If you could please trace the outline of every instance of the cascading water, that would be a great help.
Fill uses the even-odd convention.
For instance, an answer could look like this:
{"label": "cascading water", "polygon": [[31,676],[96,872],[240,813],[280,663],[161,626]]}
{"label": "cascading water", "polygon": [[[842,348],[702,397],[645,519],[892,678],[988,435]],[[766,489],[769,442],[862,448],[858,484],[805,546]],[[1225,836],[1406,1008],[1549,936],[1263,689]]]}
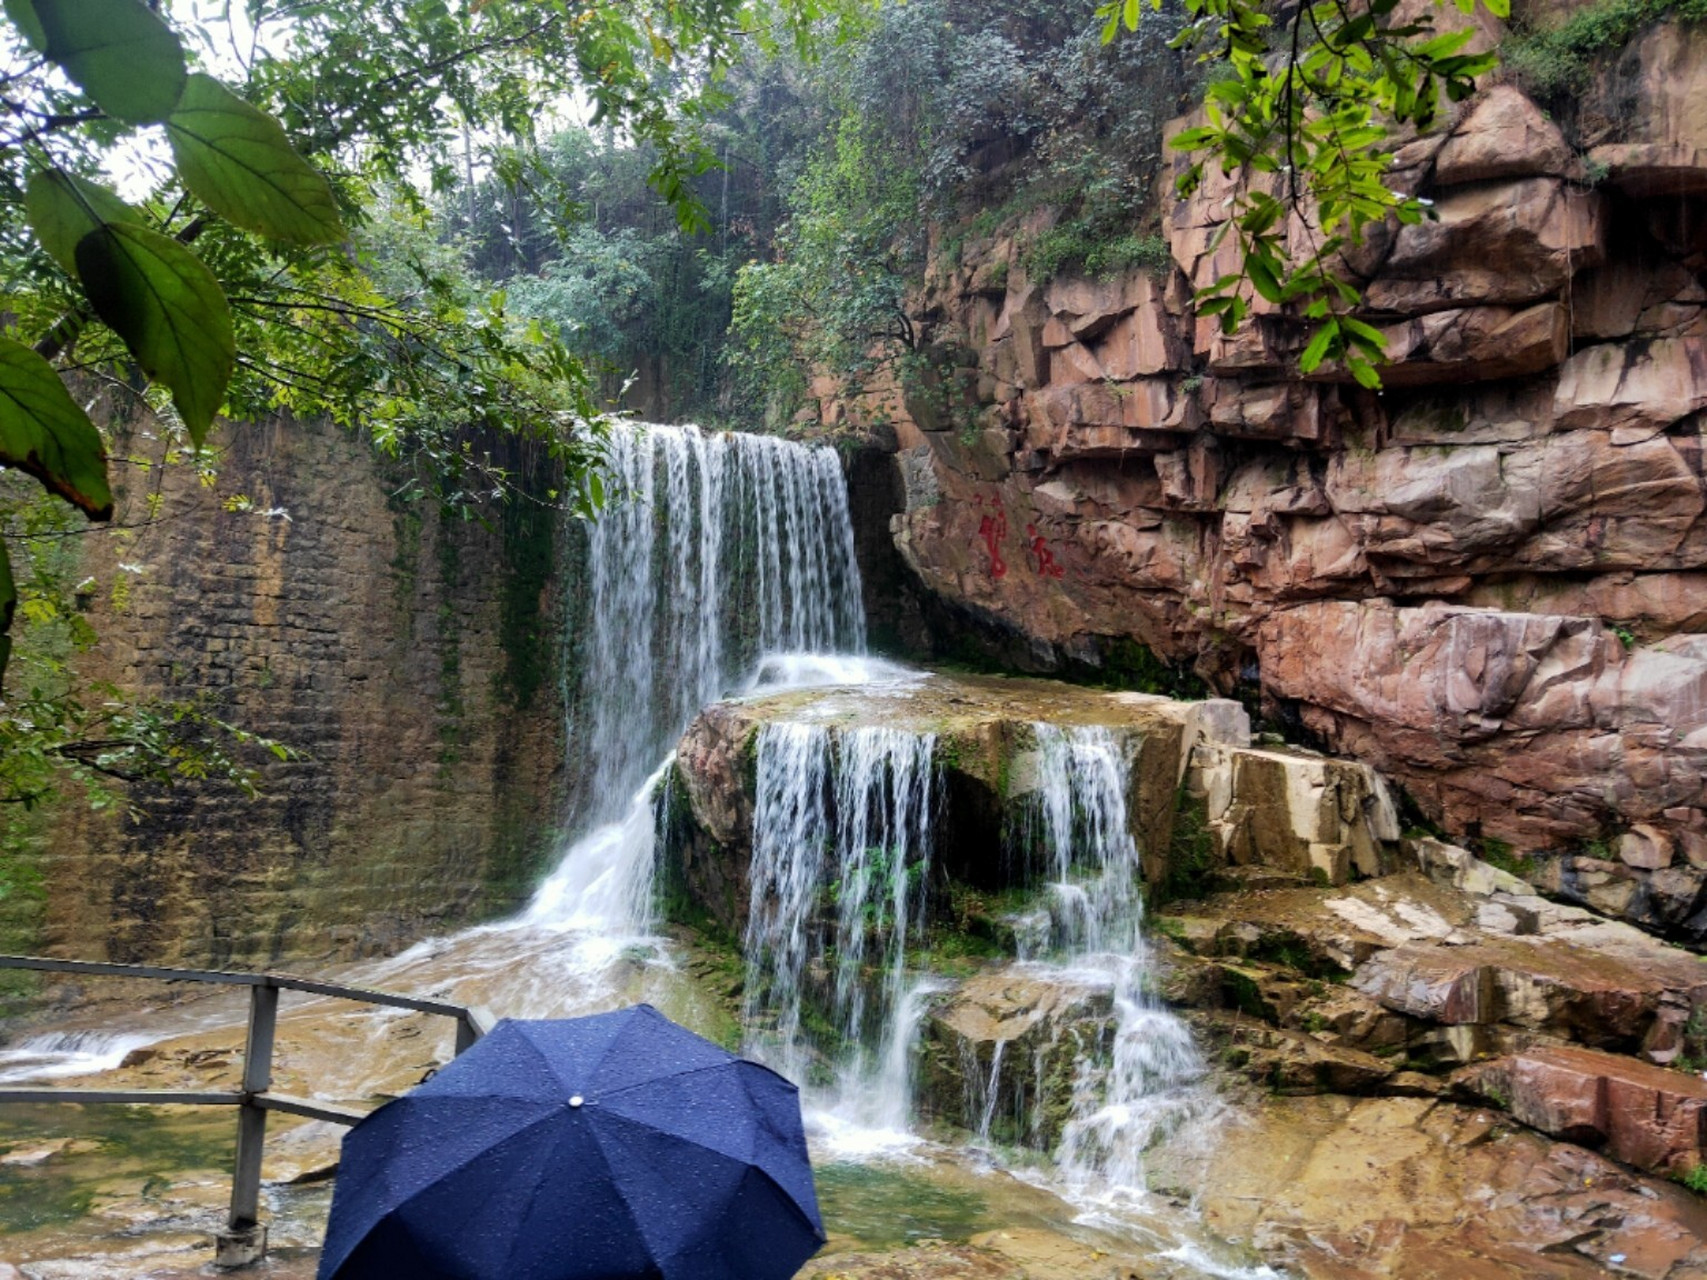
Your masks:
{"label": "cascading water", "polygon": [[523,925],[641,935],[650,925],[655,836],[651,800],[675,742],[700,708],[738,689],[767,656],[788,645],[802,652],[855,655],[864,649],[864,617],[845,486],[835,452],[762,436],[705,433],[695,426],[621,426],[613,430],[608,452],[611,500],[586,532],[583,590],[564,593],[576,602],[567,627],[578,642],[564,675],[572,774],[578,779],[569,828],[579,833],[520,918]]}
{"label": "cascading water", "polygon": [[[488,1004],[511,1016],[560,1016],[594,1011],[688,986],[651,930],[656,794],[672,763],[667,753],[701,707],[734,691],[859,682],[895,670],[860,660],[865,633],[846,492],[835,453],[762,437],[706,434],[693,427],[619,427],[610,446],[612,503],[576,535],[582,578],[563,594],[581,603],[566,621],[574,646],[564,677],[574,794],[570,843],[526,911],[511,921],[432,940],[349,976],[369,985]],[[857,1156],[888,1151],[909,1140],[913,1047],[935,987],[915,970],[940,793],[934,735],[895,728],[772,722],[760,731],[742,1030],[750,1051],[806,1085],[820,1155]],[[1038,727],[1037,845],[1046,853],[1049,906],[1024,934],[1030,964],[1094,977],[1114,992],[1113,1031],[1078,1057],[1078,1099],[1055,1156],[1078,1201],[1142,1186],[1137,1162],[1153,1136],[1192,1105],[1189,1084],[1202,1070],[1184,1028],[1146,995],[1137,852],[1126,818],[1129,765],[1123,742],[1108,730]],[[359,1011],[331,1024],[344,1052],[316,1084],[330,1099],[367,1096],[369,1063],[396,1047],[397,1018]],[[979,1088],[968,1088],[969,1120],[987,1140],[996,1113],[1004,1060],[999,1047]],[[128,1044],[27,1045],[36,1060],[0,1063],[41,1075],[43,1058],[108,1057]],[[1039,1079],[1049,1043],[1027,1053]],[[1192,1260],[1192,1274],[1239,1274]]]}
{"label": "cascading water", "polygon": [[[796,1080],[833,1082],[827,1115],[862,1129],[903,1134],[908,1124],[911,1046],[923,1009],[921,984],[908,978],[906,947],[921,923],[923,892],[930,871],[935,795],[934,736],[872,726],[836,731],[812,724],[773,723],[760,730],[749,915],[744,944],[746,962],[745,1015],[750,1050]],[[808,1006],[824,1010],[829,1025],[809,1031],[803,1017]],[[882,975],[873,991],[868,971]]]}
{"label": "cascading water", "polygon": [[582,831],[620,818],[642,780],[653,771],[700,708],[734,691],[764,656],[776,652],[854,654],[864,651],[864,616],[844,478],[835,452],[763,436],[706,433],[694,426],[620,426],[613,431],[608,452],[610,502],[587,530],[583,590],[565,593],[575,601],[567,632],[579,642],[565,679],[573,769],[578,783],[570,826]]}
{"label": "cascading water", "polygon": [[1131,762],[1127,746],[1110,728],[1094,726],[1060,727],[1041,723],[1033,725],[1038,750],[1036,837],[1046,863],[1047,919],[1034,924],[1032,945],[1049,958],[1031,962],[1077,975],[1097,974],[1113,988],[1112,1044],[1105,1053],[1082,1052],[1075,1071],[1074,1107],[1054,1155],[1066,1181],[1077,1193],[1107,1202],[1142,1191],[1142,1155],[1154,1140],[1188,1117],[1203,1101],[1192,1085],[1205,1071],[1186,1025],[1160,1005],[1146,989],[1149,965],[1143,933],[1139,850],[1127,820]]}
{"label": "cascading water", "polygon": [[525,1016],[563,1016],[659,996],[624,969],[623,959],[646,956],[670,964],[652,934],[657,833],[655,797],[673,762],[670,752],[695,713],[718,698],[753,687],[848,682],[864,677],[864,616],[845,485],[835,451],[761,436],[706,433],[693,426],[618,425],[608,447],[609,501],[596,520],[569,529],[571,574],[563,687],[572,796],[567,838],[559,862],[518,916],[500,924],[421,944],[376,968],[373,980],[408,988],[457,960],[464,972],[490,975],[483,998]]}

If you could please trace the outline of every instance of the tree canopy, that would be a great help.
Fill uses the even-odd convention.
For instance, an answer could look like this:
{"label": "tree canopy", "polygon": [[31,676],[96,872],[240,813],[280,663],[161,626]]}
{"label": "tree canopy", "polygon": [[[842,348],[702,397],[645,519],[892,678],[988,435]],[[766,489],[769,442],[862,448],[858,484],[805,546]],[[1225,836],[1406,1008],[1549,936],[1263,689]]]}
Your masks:
{"label": "tree canopy", "polygon": [[[561,469],[560,501],[587,510],[598,502],[603,423],[586,368],[551,326],[527,321],[447,264],[426,223],[432,193],[466,182],[475,164],[520,182],[541,119],[580,113],[646,150],[649,182],[683,228],[708,224],[693,181],[714,163],[703,129],[731,64],[752,48],[808,50],[856,21],[862,0],[648,0],[619,6],[566,0],[374,0],[358,4],[256,0],[169,10],[143,0],[5,0],[0,32],[0,254],[8,303],[0,333],[0,468],[31,475],[44,492],[100,522],[114,510],[107,441],[84,406],[96,397],[143,397],[168,427],[147,467],[197,457],[218,414],[247,419],[280,409],[362,428],[389,454],[412,457],[447,502],[469,502],[511,488],[511,478],[469,444],[470,426],[519,434],[547,451]],[[206,759],[172,763],[170,708],[147,721],[111,700],[93,711],[67,695],[64,665],[47,658],[0,708],[0,748],[31,780],[0,786],[0,800],[38,795],[41,776],[17,762],[83,762],[115,776],[205,769]],[[22,585],[25,607],[64,618],[66,590],[44,541],[70,532],[13,502],[1,534],[43,549],[19,565],[0,539],[0,679],[6,675]]]}

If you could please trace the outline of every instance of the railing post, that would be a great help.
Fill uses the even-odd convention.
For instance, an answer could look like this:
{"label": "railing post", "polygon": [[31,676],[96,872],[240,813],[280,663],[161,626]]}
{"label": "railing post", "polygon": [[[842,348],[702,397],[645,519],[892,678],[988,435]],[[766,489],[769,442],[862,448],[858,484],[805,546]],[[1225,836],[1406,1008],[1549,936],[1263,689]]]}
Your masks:
{"label": "railing post", "polygon": [[468,1006],[463,1008],[456,1020],[454,1056],[459,1056],[469,1049],[491,1029],[493,1022],[492,1016],[485,1008],[478,1006]]}
{"label": "railing post", "polygon": [[267,1111],[253,1102],[254,1096],[268,1092],[280,989],[265,979],[251,987],[251,1004],[239,1109],[235,1172],[227,1230],[216,1239],[216,1265],[228,1268],[248,1267],[265,1257],[266,1227],[259,1222],[259,1197]]}

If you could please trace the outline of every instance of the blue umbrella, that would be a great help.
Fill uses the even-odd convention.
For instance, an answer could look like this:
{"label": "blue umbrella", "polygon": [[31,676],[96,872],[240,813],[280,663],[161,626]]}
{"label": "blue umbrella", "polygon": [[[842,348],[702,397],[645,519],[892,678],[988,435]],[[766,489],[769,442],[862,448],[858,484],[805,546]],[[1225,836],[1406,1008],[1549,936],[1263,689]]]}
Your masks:
{"label": "blue umbrella", "polygon": [[671,1022],[646,1004],[576,1020],[506,1021],[425,1083],[366,1117],[346,1135],[318,1277],[325,1280],[787,1280],[824,1242],[795,1086],[765,1067],[747,1062]]}

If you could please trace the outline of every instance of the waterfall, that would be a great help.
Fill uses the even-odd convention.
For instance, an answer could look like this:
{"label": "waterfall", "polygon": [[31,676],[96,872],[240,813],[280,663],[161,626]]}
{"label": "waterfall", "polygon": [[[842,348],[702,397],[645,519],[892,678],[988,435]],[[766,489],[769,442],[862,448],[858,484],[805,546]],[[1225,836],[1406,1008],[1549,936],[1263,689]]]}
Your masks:
{"label": "waterfall", "polygon": [[1148,990],[1149,961],[1143,936],[1139,850],[1128,821],[1131,762],[1127,745],[1110,729],[1094,726],[1061,727],[1040,723],[1033,726],[1038,749],[1037,836],[1046,862],[1047,919],[1033,922],[1033,947],[1049,956],[1048,964],[1074,973],[1097,971],[1113,987],[1112,1045],[1104,1052],[1082,1051],[1076,1066],[1073,1110],[1054,1156],[1069,1187],[1100,1200],[1143,1191],[1142,1155],[1152,1142],[1186,1118],[1201,1101],[1191,1086],[1205,1071],[1185,1024],[1159,1004]]}
{"label": "waterfall", "polygon": [[570,590],[564,692],[573,796],[569,829],[577,834],[518,922],[528,926],[639,936],[650,927],[656,837],[652,799],[676,742],[698,710],[768,670],[781,682],[812,679],[833,656],[813,664],[798,654],[859,654],[864,650],[864,615],[845,484],[835,451],[762,436],[705,433],[695,426],[617,426],[608,446],[609,502],[586,528],[581,591]]}
{"label": "waterfall", "polygon": [[[907,973],[907,943],[918,934],[931,859],[936,799],[934,736],[872,726],[835,731],[815,724],[771,723],[759,732],[749,915],[744,944],[746,962],[745,1015],[750,1051],[796,1080],[832,1085],[832,1112],[867,1129],[905,1132],[910,1110],[910,1056],[927,989]],[[806,1009],[823,1010],[824,1021],[808,1027]]]}
{"label": "waterfall", "polygon": [[609,503],[587,529],[583,590],[564,592],[572,604],[567,630],[574,639],[564,684],[576,789],[571,825],[581,830],[621,818],[629,799],[702,707],[734,691],[764,656],[775,652],[860,653],[864,648],[864,619],[845,483],[835,451],[765,436],[705,433],[695,426],[621,426],[614,428],[608,450]]}

